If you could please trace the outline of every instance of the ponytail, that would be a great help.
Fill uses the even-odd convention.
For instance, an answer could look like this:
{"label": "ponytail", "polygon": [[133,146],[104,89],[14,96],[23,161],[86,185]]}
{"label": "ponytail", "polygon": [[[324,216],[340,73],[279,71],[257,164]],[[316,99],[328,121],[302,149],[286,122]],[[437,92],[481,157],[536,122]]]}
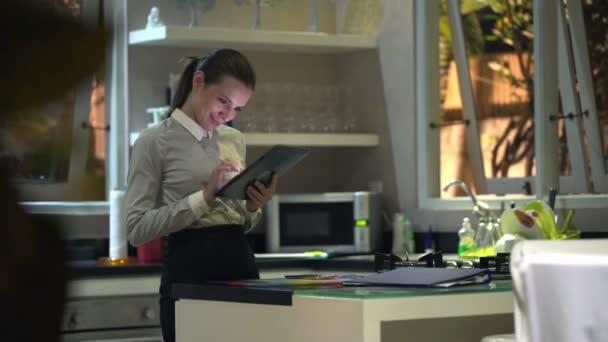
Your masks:
{"label": "ponytail", "polygon": [[219,83],[224,76],[231,76],[242,82],[253,91],[255,90],[256,76],[252,66],[245,56],[233,49],[221,49],[210,52],[207,56],[202,58],[192,57],[185,57],[191,60],[184,70],[181,76],[174,96],[173,97],[167,117],[169,117],[174,110],[183,106],[192,90],[192,80],[196,71],[203,71],[205,76],[205,85]]}
{"label": "ponytail", "polygon": [[176,109],[182,107],[186,100],[192,89],[192,79],[196,70],[199,58],[195,57],[187,57],[184,59],[189,59],[190,61],[182,73],[175,93],[172,97],[170,108],[168,114],[167,112],[167,117],[170,117],[172,112]]}

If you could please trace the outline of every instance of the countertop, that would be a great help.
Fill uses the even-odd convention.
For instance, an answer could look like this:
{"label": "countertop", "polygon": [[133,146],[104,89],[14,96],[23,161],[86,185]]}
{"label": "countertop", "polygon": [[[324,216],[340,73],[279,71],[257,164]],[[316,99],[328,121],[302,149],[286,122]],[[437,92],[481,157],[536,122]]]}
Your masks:
{"label": "countertop", "polygon": [[326,287],[322,285],[318,288],[287,288],[280,286],[256,287],[217,285],[173,284],[172,296],[177,299],[217,300],[221,301],[260,304],[284,305],[288,306],[292,305],[292,295],[319,297],[317,298],[368,299],[378,299],[404,297],[429,296],[452,294],[485,293],[508,292],[512,291],[512,280],[497,280],[487,284],[456,286],[448,288],[425,288],[403,287],[357,286]]}
{"label": "countertop", "polygon": [[[161,263],[142,263],[118,266],[108,266],[100,265],[94,260],[68,261],[68,266],[71,273],[68,289],[69,296],[73,298],[125,295],[157,295],[162,267]],[[313,272],[334,274],[340,272],[348,274],[366,274],[374,272],[374,255],[369,254],[365,255],[353,255],[333,256],[329,258],[269,258],[263,254],[256,259],[263,278],[281,278],[288,274],[297,274]],[[415,255],[411,258],[419,257]]]}
{"label": "countertop", "polygon": [[[347,270],[374,271],[374,256],[370,254],[365,255],[358,255],[338,256],[327,258],[267,258],[263,256],[257,257],[256,261],[260,270],[266,270],[292,268],[314,268],[318,270],[329,270],[334,269]],[[79,260],[77,261],[70,261],[67,263],[73,278],[104,276],[129,275],[140,275],[161,274],[162,263],[138,263],[126,265],[113,266],[101,265],[94,260]]]}

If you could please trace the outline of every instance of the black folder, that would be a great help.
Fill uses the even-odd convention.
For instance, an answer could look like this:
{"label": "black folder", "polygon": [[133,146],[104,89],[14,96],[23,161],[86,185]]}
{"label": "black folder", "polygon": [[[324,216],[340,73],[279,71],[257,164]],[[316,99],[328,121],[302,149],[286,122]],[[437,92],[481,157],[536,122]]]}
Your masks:
{"label": "black folder", "polygon": [[477,284],[488,284],[491,280],[491,272],[487,269],[463,268],[436,268],[414,267],[403,267],[389,271],[370,275],[365,277],[343,282],[344,285],[363,285],[386,286],[419,287],[448,287],[460,285]]}
{"label": "black folder", "polygon": [[246,188],[258,179],[267,186],[271,183],[273,175],[282,176],[283,174],[308,155],[310,149],[280,145],[274,145],[271,149],[223,186],[217,193],[217,196],[238,199],[247,199]]}

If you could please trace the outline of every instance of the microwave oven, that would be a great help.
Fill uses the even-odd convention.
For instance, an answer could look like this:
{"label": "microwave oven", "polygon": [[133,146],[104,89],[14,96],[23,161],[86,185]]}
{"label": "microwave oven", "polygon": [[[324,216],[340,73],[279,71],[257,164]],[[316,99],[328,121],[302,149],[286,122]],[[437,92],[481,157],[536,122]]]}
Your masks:
{"label": "microwave oven", "polygon": [[382,212],[381,193],[373,192],[337,192],[335,193],[303,194],[277,194],[266,204],[267,240],[267,250],[272,253],[285,252],[301,252],[317,250],[350,253],[367,253],[380,250],[382,239]]}

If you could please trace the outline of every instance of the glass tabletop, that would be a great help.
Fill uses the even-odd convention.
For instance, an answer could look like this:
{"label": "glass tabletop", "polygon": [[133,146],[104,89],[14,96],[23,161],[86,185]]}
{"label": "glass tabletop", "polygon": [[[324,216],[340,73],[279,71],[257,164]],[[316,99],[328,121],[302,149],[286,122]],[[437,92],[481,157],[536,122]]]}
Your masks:
{"label": "glass tabletop", "polygon": [[308,296],[334,298],[365,299],[376,299],[402,297],[431,296],[438,295],[464,294],[473,293],[491,293],[512,291],[512,280],[497,280],[488,284],[482,285],[471,285],[457,286],[446,288],[416,288],[394,287],[351,286],[325,289],[299,289],[294,291],[294,295],[301,296]]}

